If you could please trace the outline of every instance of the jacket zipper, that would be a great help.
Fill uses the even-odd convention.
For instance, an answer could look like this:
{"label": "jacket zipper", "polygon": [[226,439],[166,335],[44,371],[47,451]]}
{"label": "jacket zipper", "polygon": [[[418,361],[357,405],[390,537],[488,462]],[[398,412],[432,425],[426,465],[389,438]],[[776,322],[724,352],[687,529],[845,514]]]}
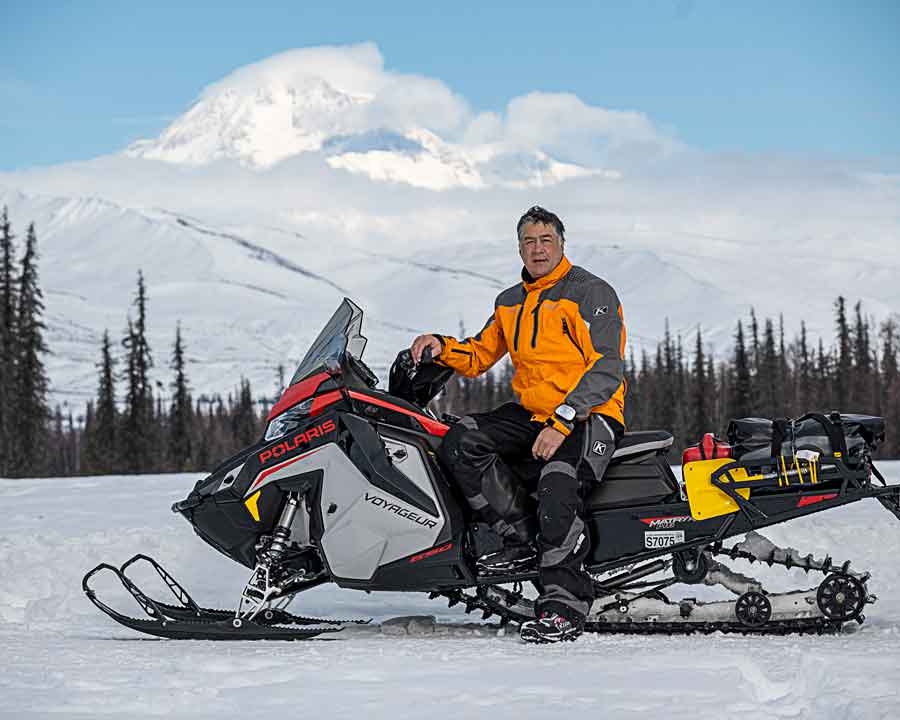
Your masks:
{"label": "jacket zipper", "polygon": [[542,300],[540,298],[533,312],[534,317],[533,320],[533,333],[531,343],[531,348],[536,348],[536,343],[538,332],[538,326],[539,312]]}
{"label": "jacket zipper", "polygon": [[527,294],[525,299],[523,299],[522,304],[518,313],[517,318],[514,336],[513,350],[518,351],[518,340],[522,315],[524,310],[525,303],[527,300]]}
{"label": "jacket zipper", "polygon": [[562,323],[563,327],[563,332],[569,339],[580,353],[583,359],[585,359],[583,351],[575,340],[570,331],[566,319],[563,319]]}

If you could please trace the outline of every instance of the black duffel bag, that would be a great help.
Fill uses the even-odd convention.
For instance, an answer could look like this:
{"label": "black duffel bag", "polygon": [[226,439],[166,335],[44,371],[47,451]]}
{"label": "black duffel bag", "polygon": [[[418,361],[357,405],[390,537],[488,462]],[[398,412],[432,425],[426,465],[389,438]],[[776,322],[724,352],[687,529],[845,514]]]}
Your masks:
{"label": "black duffel bag", "polygon": [[873,453],[884,439],[884,421],[879,417],[834,412],[827,416],[813,413],[804,415],[796,420],[786,419],[770,420],[762,418],[744,418],[730,421],[727,434],[735,458],[747,463],[757,462],[761,464],[778,456],[791,457],[799,450],[809,450],[829,456],[839,453],[849,465],[858,465],[864,457]]}

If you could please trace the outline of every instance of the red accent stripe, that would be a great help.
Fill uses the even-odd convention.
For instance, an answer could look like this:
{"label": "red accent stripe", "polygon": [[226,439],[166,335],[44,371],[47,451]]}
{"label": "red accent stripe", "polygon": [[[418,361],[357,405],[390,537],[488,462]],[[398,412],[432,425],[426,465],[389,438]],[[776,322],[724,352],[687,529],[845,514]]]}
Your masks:
{"label": "red accent stripe", "polygon": [[342,397],[341,391],[332,391],[316,397],[313,400],[310,412],[311,417],[316,416],[333,403],[339,401]]}
{"label": "red accent stripe", "polygon": [[321,384],[331,376],[323,372],[301,381],[287,388],[278,402],[272,407],[266,421],[270,421],[275,417],[299,402],[313,395]]}
{"label": "red accent stripe", "polygon": [[264,471],[259,475],[251,486],[250,491],[254,488],[270,475],[275,472],[317,452],[324,448],[320,447],[298,456],[289,459]]}
{"label": "red accent stripe", "polygon": [[453,545],[452,543],[447,543],[445,545],[431,549],[413,556],[409,560],[410,563],[414,563],[452,549]]}
{"label": "red accent stripe", "polygon": [[648,525],[649,525],[656,521],[669,520],[683,520],[687,523],[687,519],[691,516],[665,516],[667,517],[641,518],[640,517],[640,521]]}
{"label": "red accent stripe", "polygon": [[798,508],[814,504],[837,497],[837,492],[828,494],[809,496],[801,497],[797,505]]}
{"label": "red accent stripe", "polygon": [[414,417],[430,434],[442,437],[449,431],[449,426],[428,417],[420,413],[414,412],[402,407],[374,397],[350,390],[349,393],[352,398],[377,405]]}

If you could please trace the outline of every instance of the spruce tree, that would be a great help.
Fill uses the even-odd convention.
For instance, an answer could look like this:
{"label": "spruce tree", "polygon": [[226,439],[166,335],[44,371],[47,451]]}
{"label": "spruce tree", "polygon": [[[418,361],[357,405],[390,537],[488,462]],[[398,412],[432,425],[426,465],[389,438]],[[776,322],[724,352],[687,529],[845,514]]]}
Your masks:
{"label": "spruce tree", "polygon": [[761,416],[771,418],[784,416],[781,400],[782,390],[779,384],[779,365],[775,343],[773,323],[770,318],[766,318],[764,325],[764,335],[757,375],[760,402],[757,411]]}
{"label": "spruce tree", "polygon": [[855,320],[852,332],[853,358],[853,376],[852,391],[849,401],[849,409],[861,413],[873,413],[873,363],[869,325],[863,315],[861,302],[857,302],[855,306]]}
{"label": "spruce tree", "polygon": [[258,421],[254,409],[251,388],[249,380],[241,378],[239,390],[237,394],[237,400],[234,404],[231,421],[233,442],[233,452],[244,448],[259,440],[259,432]]}
{"label": "spruce tree", "polygon": [[119,470],[119,461],[122,456],[119,447],[119,423],[115,400],[115,385],[114,362],[111,351],[111,343],[108,330],[104,330],[101,348],[101,357],[98,367],[98,385],[95,409],[91,423],[85,425],[85,459],[87,467],[86,471],[95,474],[109,474]]}
{"label": "spruce tree", "polygon": [[84,419],[84,425],[79,444],[79,474],[91,475],[93,471],[90,465],[88,454],[88,439],[91,437],[94,430],[94,401],[90,400],[86,403]]}
{"label": "spruce tree", "polygon": [[818,405],[820,410],[824,412],[829,412],[835,408],[836,392],[834,388],[834,381],[832,367],[833,363],[830,354],[826,353],[822,339],[819,337],[818,346],[816,368],[816,381],[815,386],[818,391]]}
{"label": "spruce tree", "polygon": [[676,394],[677,358],[677,350],[671,335],[668,318],[666,319],[665,326],[664,338],[661,350],[661,365],[658,369],[657,380],[659,393],[657,410],[655,415],[661,427],[670,430],[675,438],[675,444],[680,446],[681,442],[678,432],[678,398]]}
{"label": "spruce tree", "polygon": [[695,345],[694,364],[694,372],[692,380],[693,393],[691,427],[689,440],[698,441],[702,438],[703,434],[712,430],[709,410],[710,404],[710,394],[715,392],[714,382],[715,378],[707,374],[708,371],[704,354],[701,330],[698,325]]}
{"label": "spruce tree", "polygon": [[852,370],[852,352],[851,335],[846,313],[845,300],[843,296],[839,296],[835,303],[835,309],[838,346],[834,378],[834,394],[833,401],[839,411],[846,412],[851,392]]}
{"label": "spruce tree", "polygon": [[801,329],[797,352],[797,397],[798,413],[810,412],[816,407],[815,396],[815,390],[813,382],[813,362],[809,347],[805,322],[801,321]]}
{"label": "spruce tree", "polygon": [[8,218],[8,209],[4,206],[0,220],[0,477],[11,473],[12,461],[14,422],[12,407],[14,396],[16,369],[15,362],[18,354],[17,337],[15,331],[17,307],[16,297],[15,258],[14,238]]}
{"label": "spruce tree", "polygon": [[739,418],[751,415],[752,411],[752,387],[750,370],[744,338],[742,323],[739,319],[735,339],[732,381],[731,407],[729,415],[733,418]]}
{"label": "spruce tree", "polygon": [[37,239],[32,223],[27,230],[25,252],[22,260],[18,288],[18,302],[15,330],[17,337],[17,354],[15,360],[15,384],[11,406],[15,419],[15,433],[11,435],[12,475],[17,476],[42,474],[46,468],[47,423],[49,418],[47,403],[48,381],[42,357],[47,351],[43,336],[45,328],[43,320],[43,295],[38,282],[38,262]]}
{"label": "spruce tree", "polygon": [[137,293],[133,304],[137,310],[136,322],[129,319],[123,344],[126,350],[126,399],[122,430],[122,459],[124,471],[132,473],[148,472],[155,464],[152,454],[154,444],[153,411],[153,399],[149,376],[152,360],[146,335],[147,297],[143,275],[139,271]]}
{"label": "spruce tree", "polygon": [[634,425],[636,415],[639,411],[641,399],[641,389],[637,369],[635,363],[633,348],[630,348],[630,352],[624,363],[624,373],[627,389],[625,398],[624,417],[626,428]]}
{"label": "spruce tree", "polygon": [[168,439],[168,456],[170,469],[176,472],[186,471],[192,467],[191,459],[192,414],[192,401],[189,393],[185,367],[184,347],[179,323],[176,328],[176,335],[171,364],[175,376],[171,386],[173,393],[169,416]]}
{"label": "spruce tree", "polygon": [[886,438],[882,455],[888,457],[900,457],[900,368],[898,368],[898,341],[900,341],[900,329],[894,318],[889,318],[881,325],[882,348],[881,357],[882,401]]}
{"label": "spruce tree", "polygon": [[785,342],[784,315],[779,313],[779,340],[777,356],[778,360],[779,409],[779,415],[791,415],[794,409],[795,401],[795,385],[789,362]]}

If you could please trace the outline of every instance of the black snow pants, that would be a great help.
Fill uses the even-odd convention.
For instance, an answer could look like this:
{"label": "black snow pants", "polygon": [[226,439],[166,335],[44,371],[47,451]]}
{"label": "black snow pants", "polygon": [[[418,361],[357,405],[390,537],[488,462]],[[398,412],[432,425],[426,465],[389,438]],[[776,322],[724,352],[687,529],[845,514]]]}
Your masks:
{"label": "black snow pants", "polygon": [[489,412],[463,417],[445,436],[441,450],[442,459],[479,519],[487,523],[507,542],[526,542],[536,538],[540,554],[539,583],[542,591],[536,609],[537,613],[556,612],[575,622],[583,622],[593,600],[592,580],[583,567],[590,549],[589,532],[585,522],[585,499],[593,484],[601,480],[614,451],[620,426],[613,420],[597,414],[578,424],[549,461],[533,459],[531,452],[534,441],[545,425],[530,420],[531,414],[517,403],[509,403]]}

